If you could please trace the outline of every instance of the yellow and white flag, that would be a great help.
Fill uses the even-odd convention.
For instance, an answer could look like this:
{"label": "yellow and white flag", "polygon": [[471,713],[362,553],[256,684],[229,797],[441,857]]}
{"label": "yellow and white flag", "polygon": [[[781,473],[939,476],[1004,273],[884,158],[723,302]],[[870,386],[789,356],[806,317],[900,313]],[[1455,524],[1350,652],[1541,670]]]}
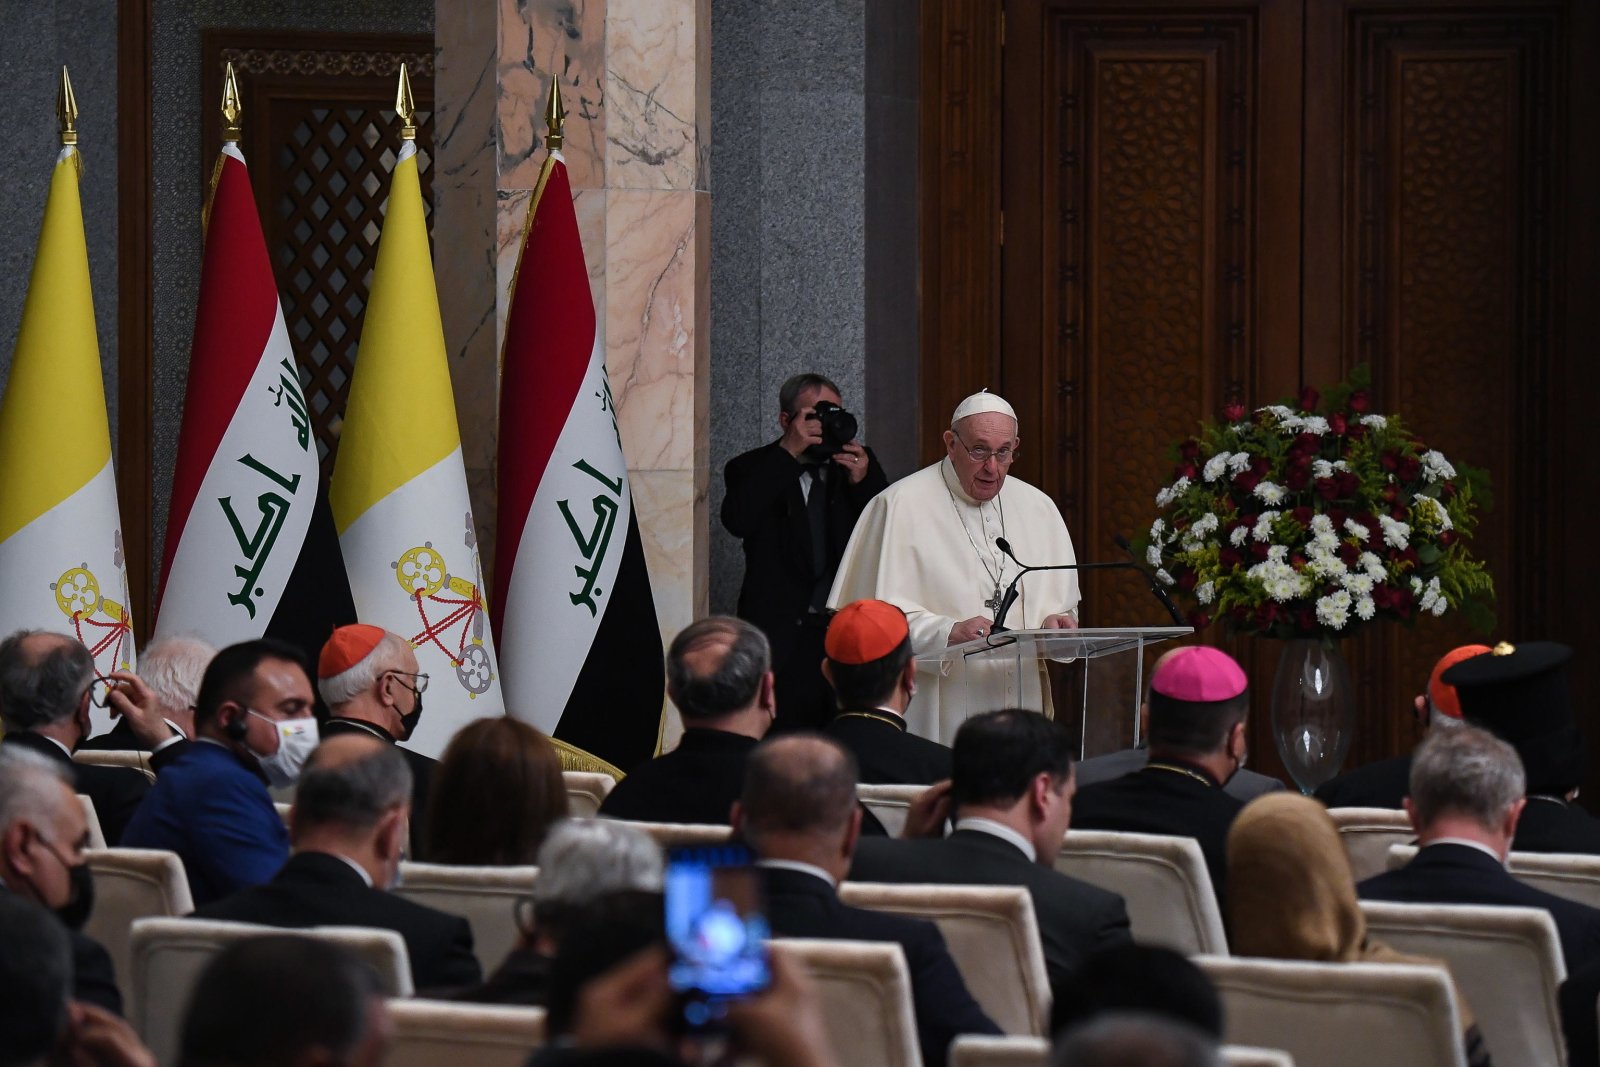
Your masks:
{"label": "yellow and white flag", "polygon": [[330,489],[330,500],[359,621],[388,629],[412,641],[422,671],[430,675],[425,712],[407,747],[437,757],[454,732],[471,719],[504,713],[484,590],[427,235],[414,141],[405,140],[393,170],[385,218]]}
{"label": "yellow and white flag", "polygon": [[77,147],[66,145],[56,161],[14,354],[0,407],[0,637],[22,628],[44,629],[74,635],[92,651],[99,675],[134,666],[135,656],[123,545],[79,191]]}

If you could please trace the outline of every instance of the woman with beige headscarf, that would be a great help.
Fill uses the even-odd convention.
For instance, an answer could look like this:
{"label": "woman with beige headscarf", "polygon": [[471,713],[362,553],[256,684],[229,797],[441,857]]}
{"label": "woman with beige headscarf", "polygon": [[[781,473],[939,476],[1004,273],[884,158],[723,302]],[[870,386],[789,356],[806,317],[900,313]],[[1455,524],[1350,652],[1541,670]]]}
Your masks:
{"label": "woman with beige headscarf", "polygon": [[[1405,955],[1368,936],[1348,860],[1334,823],[1321,803],[1297,794],[1282,791],[1257,798],[1241,810],[1230,831],[1227,845],[1229,942],[1235,955],[1318,962],[1408,963],[1445,967],[1441,961]],[[1492,1061],[1459,989],[1456,994],[1464,1030],[1463,1039],[1468,1065],[1486,1067]]]}

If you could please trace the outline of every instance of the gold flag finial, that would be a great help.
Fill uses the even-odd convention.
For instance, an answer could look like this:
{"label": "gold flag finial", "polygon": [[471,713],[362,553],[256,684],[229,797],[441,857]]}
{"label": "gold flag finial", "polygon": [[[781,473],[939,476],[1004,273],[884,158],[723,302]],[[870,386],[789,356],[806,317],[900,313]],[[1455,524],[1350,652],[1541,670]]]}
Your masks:
{"label": "gold flag finial", "polygon": [[233,65],[231,61],[226,64],[224,87],[221,109],[223,120],[223,141],[237,143],[241,136],[241,124],[243,108]]}
{"label": "gold flag finial", "polygon": [[545,117],[547,122],[548,132],[546,146],[549,151],[556,151],[561,148],[563,141],[563,130],[566,111],[563,105],[559,85],[559,79],[553,75],[549,101]]}
{"label": "gold flag finial", "polygon": [[79,114],[67,67],[63,64],[57,100],[57,116],[60,124],[61,144],[75,146],[78,140],[77,135],[76,122]]}
{"label": "gold flag finial", "polygon": [[406,63],[402,62],[400,66],[395,108],[404,125],[400,134],[401,140],[415,140],[417,129],[414,123],[415,106]]}

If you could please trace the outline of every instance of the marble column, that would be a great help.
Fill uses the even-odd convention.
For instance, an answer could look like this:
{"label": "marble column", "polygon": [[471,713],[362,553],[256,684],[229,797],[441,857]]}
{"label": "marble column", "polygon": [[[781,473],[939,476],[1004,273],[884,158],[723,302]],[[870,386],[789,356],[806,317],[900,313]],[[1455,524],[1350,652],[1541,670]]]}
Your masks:
{"label": "marble column", "polygon": [[510,280],[530,199],[543,158],[544,110],[553,71],[559,78],[568,111],[563,150],[568,166],[660,624],[664,640],[706,610],[708,581],[707,467],[709,298],[709,0],[501,0],[496,4],[436,2],[435,267],[476,514],[491,556],[494,515],[492,484],[498,359]]}

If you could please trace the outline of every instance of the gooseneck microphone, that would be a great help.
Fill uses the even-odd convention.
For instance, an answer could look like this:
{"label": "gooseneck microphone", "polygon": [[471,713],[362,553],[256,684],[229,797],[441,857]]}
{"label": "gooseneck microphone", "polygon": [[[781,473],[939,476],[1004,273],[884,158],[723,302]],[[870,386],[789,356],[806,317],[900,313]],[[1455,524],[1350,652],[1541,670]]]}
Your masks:
{"label": "gooseneck microphone", "polygon": [[1008,585],[994,619],[991,634],[998,634],[1007,632],[1004,622],[1005,617],[1020,593],[1019,584],[1023,576],[1034,571],[1110,569],[1124,569],[1137,567],[1134,563],[1121,561],[1044,565],[1025,565],[1016,557],[1007,539],[1001,537],[996,539],[996,546],[1021,569]]}
{"label": "gooseneck microphone", "polygon": [[1114,543],[1129,554],[1132,566],[1146,577],[1151,591],[1170,614],[1175,625],[1181,626],[1185,625],[1181,614],[1155,576],[1149,569],[1140,564],[1128,539],[1120,533],[1113,537]]}

